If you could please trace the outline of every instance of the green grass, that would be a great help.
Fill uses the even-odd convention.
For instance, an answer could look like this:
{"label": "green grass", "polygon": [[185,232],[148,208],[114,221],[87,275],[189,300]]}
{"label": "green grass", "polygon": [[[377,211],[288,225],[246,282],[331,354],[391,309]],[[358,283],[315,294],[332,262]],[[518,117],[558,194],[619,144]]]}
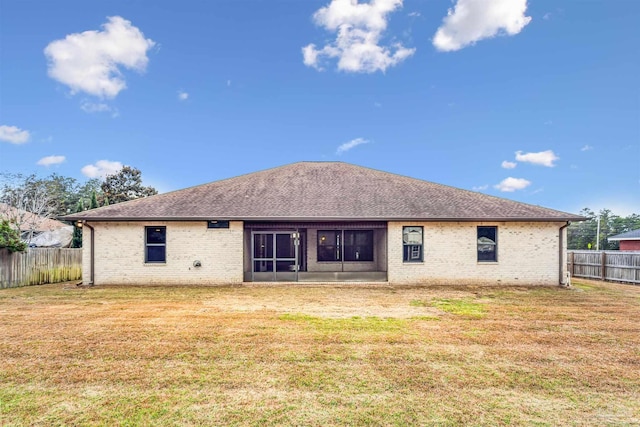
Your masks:
{"label": "green grass", "polygon": [[594,286],[583,283],[576,282],[578,283],[573,283],[572,286],[577,289],[579,289],[585,291],[590,291],[596,289]]}
{"label": "green grass", "polygon": [[482,304],[475,302],[470,299],[439,299],[432,302],[433,306],[443,311],[456,315],[474,318],[481,318],[486,316],[486,307]]}
{"label": "green grass", "polygon": [[355,316],[348,318],[325,318],[296,313],[298,314],[294,314],[286,313],[279,316],[279,320],[298,322],[310,327],[315,330],[325,332],[353,332],[372,333],[397,332],[405,329],[408,321],[405,319],[386,318],[381,318],[373,316],[369,317],[363,317]]}

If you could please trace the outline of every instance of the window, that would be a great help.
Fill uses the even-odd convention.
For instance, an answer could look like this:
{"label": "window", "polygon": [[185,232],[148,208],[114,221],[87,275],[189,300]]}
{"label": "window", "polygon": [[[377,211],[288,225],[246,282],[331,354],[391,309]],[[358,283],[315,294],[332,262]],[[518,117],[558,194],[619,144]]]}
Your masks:
{"label": "window", "polygon": [[229,221],[227,220],[210,220],[208,221],[207,222],[207,227],[210,228],[229,228]]}
{"label": "window", "polygon": [[341,261],[341,231],[318,231],[318,249],[317,253],[318,261]]}
{"label": "window", "polygon": [[145,263],[166,263],[166,227],[162,226],[156,226],[154,227],[145,227]]}
{"label": "window", "polygon": [[497,227],[493,226],[479,226],[477,229],[477,256],[478,262],[497,262]]}
{"label": "window", "polygon": [[319,262],[324,261],[341,261],[358,262],[373,261],[373,230],[322,230],[318,232],[317,258]]}
{"label": "window", "polygon": [[373,261],[373,230],[344,230],[344,261]]}
{"label": "window", "polygon": [[423,227],[419,226],[405,226],[403,229],[403,262],[423,262]]}

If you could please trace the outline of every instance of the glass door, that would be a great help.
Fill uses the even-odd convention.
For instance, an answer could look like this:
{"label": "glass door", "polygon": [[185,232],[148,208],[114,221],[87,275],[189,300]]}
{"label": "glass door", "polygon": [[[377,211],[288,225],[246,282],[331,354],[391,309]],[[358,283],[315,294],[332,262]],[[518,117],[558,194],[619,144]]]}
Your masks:
{"label": "glass door", "polygon": [[273,249],[274,245],[273,241],[274,233],[254,233],[252,237],[252,251],[253,281],[271,281],[275,279],[274,272],[274,266]]}
{"label": "glass door", "polygon": [[297,261],[297,242],[298,244],[296,233],[279,233],[275,234],[275,264],[276,276],[275,280],[280,281],[297,281],[298,264]]}
{"label": "glass door", "polygon": [[300,237],[298,232],[252,232],[252,281],[297,281],[299,268],[298,258]]}

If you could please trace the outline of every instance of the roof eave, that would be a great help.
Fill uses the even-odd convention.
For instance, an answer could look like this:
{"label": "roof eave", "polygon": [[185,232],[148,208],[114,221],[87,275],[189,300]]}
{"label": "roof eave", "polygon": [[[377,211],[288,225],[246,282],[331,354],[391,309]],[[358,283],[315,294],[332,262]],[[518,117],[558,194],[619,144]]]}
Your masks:
{"label": "roof eave", "polygon": [[518,222],[561,222],[584,221],[588,218],[580,217],[330,217],[326,216],[320,217],[262,217],[210,216],[202,217],[198,216],[180,217],[103,217],[77,216],[71,215],[66,217],[61,217],[60,220],[69,221],[116,222],[168,221],[206,221],[213,220],[246,221],[271,221],[275,222],[294,221],[298,222],[303,221],[315,222],[322,221],[328,222],[335,221],[378,221],[401,222]]}

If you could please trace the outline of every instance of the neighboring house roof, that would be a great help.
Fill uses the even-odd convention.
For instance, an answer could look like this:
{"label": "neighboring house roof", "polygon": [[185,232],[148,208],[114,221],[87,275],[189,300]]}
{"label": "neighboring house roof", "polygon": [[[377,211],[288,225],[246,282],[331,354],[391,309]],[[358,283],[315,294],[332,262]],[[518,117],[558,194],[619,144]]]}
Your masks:
{"label": "neighboring house roof", "polygon": [[63,220],[207,220],[211,219],[242,220],[278,220],[282,221],[303,220],[455,220],[459,221],[488,220],[581,221],[584,217],[408,177],[341,162],[300,162],[180,190],[125,202],[65,216]]}
{"label": "neighboring house roof", "polygon": [[0,203],[0,219],[5,219],[10,220],[17,219],[20,226],[20,231],[32,231],[41,232],[58,230],[69,225],[54,219],[42,217],[30,212],[13,207],[4,203]]}
{"label": "neighboring house roof", "polygon": [[622,233],[608,238],[609,241],[635,240],[640,240],[640,229],[635,229],[637,230],[632,230],[625,233]]}

